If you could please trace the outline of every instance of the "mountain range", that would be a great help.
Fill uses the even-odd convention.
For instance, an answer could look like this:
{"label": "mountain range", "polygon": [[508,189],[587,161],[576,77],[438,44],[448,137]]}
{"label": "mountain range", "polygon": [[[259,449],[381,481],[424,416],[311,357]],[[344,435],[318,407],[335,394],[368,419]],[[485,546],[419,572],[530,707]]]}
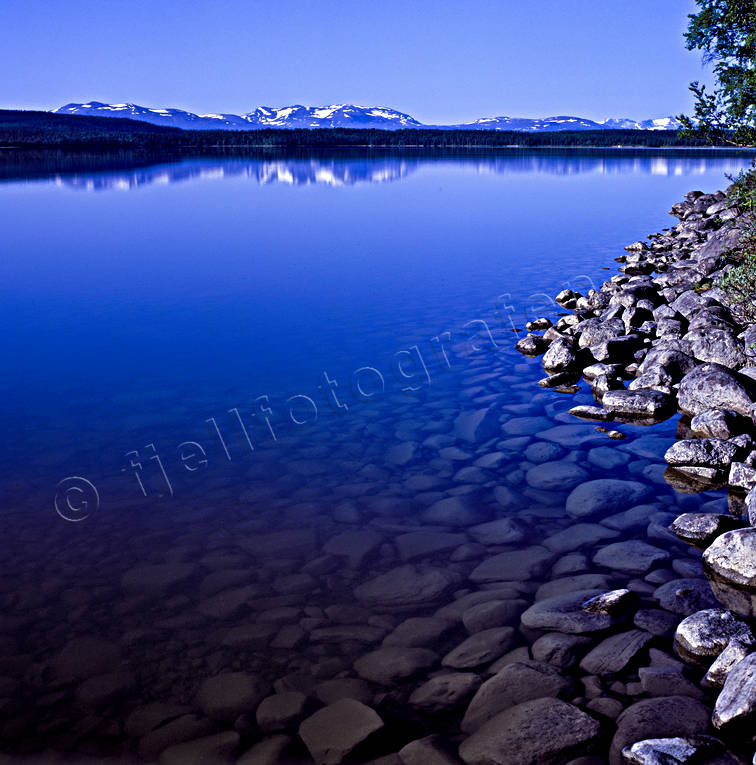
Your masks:
{"label": "mountain range", "polygon": [[505,116],[482,118],[469,123],[446,125],[430,125],[421,123],[409,115],[390,108],[358,106],[346,104],[317,107],[297,105],[279,108],[261,107],[242,115],[223,113],[201,115],[175,108],[148,108],[131,103],[111,104],[95,101],[84,103],[70,103],[53,110],[53,113],[125,118],[166,126],[197,130],[242,130],[314,128],[368,128],[388,130],[408,129],[436,129],[501,130],[525,132],[550,132],[572,130],[608,130],[615,129],[648,130],[678,130],[682,125],[672,116],[638,121],[626,118],[612,118],[602,121],[572,116],[560,116],[541,118],[520,118]]}

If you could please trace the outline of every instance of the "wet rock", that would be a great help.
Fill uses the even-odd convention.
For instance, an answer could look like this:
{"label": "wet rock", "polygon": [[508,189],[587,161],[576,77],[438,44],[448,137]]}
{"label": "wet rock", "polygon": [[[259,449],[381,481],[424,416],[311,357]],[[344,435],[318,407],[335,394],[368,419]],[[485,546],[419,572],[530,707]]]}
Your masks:
{"label": "wet rock", "polygon": [[637,390],[609,390],[602,397],[602,407],[612,415],[627,418],[638,418],[642,419],[661,418],[675,411],[672,396],[657,390],[643,389]]}
{"label": "wet rock", "polygon": [[730,640],[738,635],[748,631],[746,624],[727,610],[719,608],[712,608],[695,612],[681,621],[676,630],[674,643],[675,651],[684,661],[707,666],[725,649]]}
{"label": "wet rock", "polygon": [[522,541],[526,537],[527,528],[524,523],[515,518],[506,517],[473,526],[467,529],[468,535],[478,542],[485,545],[516,544]]}
{"label": "wet rock", "polygon": [[540,335],[528,333],[516,343],[515,347],[519,352],[529,356],[534,356],[539,355],[544,352],[548,347],[548,342]]}
{"label": "wet rock", "polygon": [[328,705],[345,698],[353,699],[365,703],[371,700],[374,695],[370,685],[366,681],[359,678],[334,678],[323,682],[314,687],[312,691],[316,698],[324,704]]}
{"label": "wet rock", "polygon": [[484,630],[472,635],[441,659],[443,665],[455,669],[470,669],[487,664],[498,658],[510,648],[514,639],[514,630],[510,627],[501,627]]}
{"label": "wet rock", "polygon": [[705,328],[693,329],[686,334],[683,339],[688,342],[693,356],[700,361],[714,363],[732,369],[737,369],[745,364],[746,359],[743,347],[727,329],[706,326]]}
{"label": "wet rock", "polygon": [[382,728],[384,724],[379,715],[371,708],[357,701],[350,699],[342,699],[320,710],[308,718],[300,725],[299,734],[317,765],[337,765],[354,749],[371,735]]}
{"label": "wet rock", "polygon": [[694,765],[698,763],[707,763],[707,765],[736,765],[737,761],[733,756],[726,752],[724,745],[715,739],[705,736],[693,736],[650,739],[638,742],[624,749],[622,754],[627,765]]}
{"label": "wet rock", "polygon": [[197,694],[196,703],[199,708],[208,718],[221,722],[232,722],[241,714],[253,712],[257,706],[267,694],[269,690],[269,684],[258,676],[241,672],[228,672],[209,678],[202,683]]}
{"label": "wet rock", "polygon": [[670,558],[669,553],[639,540],[630,540],[614,543],[601,548],[593,557],[593,561],[598,565],[628,574],[645,574],[655,565]]}
{"label": "wet rock", "polygon": [[733,668],[756,648],[756,640],[751,631],[747,629],[731,638],[724,649],[710,666],[704,678],[703,684],[709,687],[722,688],[729,674]]}
{"label": "wet rock", "polygon": [[472,606],[463,613],[462,618],[463,623],[468,632],[472,634],[492,628],[507,626],[516,626],[519,622],[520,615],[528,605],[527,601],[520,599],[510,600],[492,600]]}
{"label": "wet rock", "polygon": [[134,738],[140,738],[170,720],[178,718],[191,712],[189,707],[182,705],[168,702],[156,701],[137,708],[125,719],[124,730],[128,736]]}
{"label": "wet rock", "polygon": [[435,604],[459,582],[456,573],[444,569],[428,567],[423,569],[407,564],[391,570],[355,588],[355,596],[362,603],[369,607],[393,612],[410,611]]}
{"label": "wet rock", "polygon": [[262,731],[273,732],[295,728],[306,715],[308,707],[308,698],[304,693],[292,691],[270,695],[262,700],[257,708],[256,715],[257,724]]}
{"label": "wet rock", "polygon": [[717,608],[719,604],[706,580],[697,578],[682,578],[669,581],[656,589],[653,594],[662,608],[670,612],[687,616],[702,609]]}
{"label": "wet rock", "polygon": [[722,604],[736,613],[746,616],[753,616],[756,612],[754,597],[756,590],[756,528],[751,527],[728,532],[718,537],[704,553],[703,558],[704,570],[710,582],[713,591]]}
{"label": "wet rock", "polygon": [[490,720],[461,744],[459,752],[463,761],[469,765],[537,765],[544,763],[564,763],[573,758],[589,753],[597,746],[600,733],[599,723],[572,705],[557,699],[542,698],[527,702],[505,710]]}
{"label": "wet rock", "polygon": [[612,741],[609,758],[611,765],[623,765],[621,751],[644,739],[695,736],[705,734],[709,729],[709,711],[700,701],[684,696],[668,696],[639,701],[627,708],[617,719],[618,729]]}
{"label": "wet rock", "polygon": [[230,764],[233,760],[233,756],[240,742],[240,735],[234,731],[226,731],[171,746],[164,750],[160,757],[160,765],[211,765],[219,765]]}
{"label": "wet rock", "polygon": [[384,646],[358,658],[354,663],[354,669],[360,677],[377,684],[389,686],[412,677],[423,671],[430,669],[438,662],[438,655],[429,649],[398,646]]}
{"label": "wet rock", "polygon": [[694,369],[684,376],[680,383],[678,394],[678,405],[686,414],[696,415],[713,408],[731,410],[746,417],[750,417],[750,409],[756,396],[756,381],[733,372],[725,367],[717,364],[705,364]]}
{"label": "wet rock", "polygon": [[467,526],[479,524],[489,519],[489,514],[485,507],[468,496],[453,496],[437,501],[422,513],[422,520],[427,523],[449,526]]}
{"label": "wet rock", "polygon": [[399,752],[399,757],[403,765],[460,765],[459,759],[448,752],[442,743],[439,736],[434,735],[413,741],[403,747]]}
{"label": "wet rock", "polygon": [[550,697],[555,698],[567,693],[572,688],[572,682],[561,674],[558,669],[550,664],[530,661],[526,662],[515,662],[506,666],[495,675],[483,683],[469,704],[460,728],[465,732],[473,733],[489,720],[504,710],[521,703],[539,698]]}
{"label": "wet rock", "polygon": [[610,614],[621,613],[634,606],[637,602],[637,595],[629,589],[619,589],[603,593],[588,600],[582,606],[583,610],[590,613],[599,613]]}
{"label": "wet rock", "polygon": [[740,450],[736,444],[721,439],[705,438],[703,439],[686,439],[675,442],[667,451],[664,456],[668,464],[675,466],[696,466],[707,467],[719,470],[729,469],[730,465]]}
{"label": "wet rock", "polygon": [[554,558],[554,553],[542,546],[534,546],[495,555],[481,562],[470,574],[471,581],[478,583],[509,580],[522,581],[536,579],[544,573]]}
{"label": "wet rock", "polygon": [[756,654],[750,654],[740,661],[730,672],[716,701],[712,720],[715,726],[719,728],[735,723],[745,724],[752,723],[756,712]]}
{"label": "wet rock", "polygon": [[255,744],[249,749],[236,761],[235,765],[288,765],[296,762],[295,741],[291,736],[278,734],[263,739]]}
{"label": "wet rock", "polygon": [[703,438],[711,438],[728,439],[745,430],[746,419],[733,410],[719,409],[707,409],[696,415],[691,422],[691,430],[696,437]]}
{"label": "wet rock", "polygon": [[684,676],[681,667],[669,666],[658,666],[642,667],[638,670],[642,691],[652,697],[660,697],[672,695],[679,695],[694,698],[703,698],[703,693],[700,688]]}
{"label": "wet rock", "polygon": [[649,633],[635,629],[608,637],[591,650],[582,660],[580,664],[581,669],[588,674],[599,675],[615,674],[623,670],[650,641],[652,637]]}
{"label": "wet rock", "polygon": [[728,478],[728,485],[750,492],[756,485],[756,469],[744,463],[738,462],[733,462],[730,467],[730,472]]}
{"label": "wet rock", "polygon": [[563,553],[589,546],[593,546],[602,541],[615,538],[620,534],[602,525],[589,523],[576,523],[546,538],[543,542],[544,546],[556,553]]}
{"label": "wet rock", "polygon": [[620,620],[614,615],[599,613],[590,613],[583,610],[582,605],[592,597],[602,594],[604,590],[581,590],[548,598],[538,601],[522,614],[521,621],[524,626],[533,629],[562,632],[572,634],[589,633],[604,630],[615,624]]}
{"label": "wet rock", "polygon": [[591,638],[575,635],[570,635],[557,632],[550,632],[540,637],[532,644],[531,649],[533,657],[536,661],[543,662],[562,668],[569,668],[577,664],[579,659],[588,649],[592,642]]}
{"label": "wet rock", "polygon": [[388,635],[383,639],[383,646],[425,647],[437,644],[456,628],[453,621],[437,617],[410,617],[401,623]]}
{"label": "wet rock", "polygon": [[550,345],[548,349],[543,356],[542,363],[545,369],[550,372],[560,372],[569,370],[577,366],[577,355],[575,350],[573,341],[565,337],[557,337]]}
{"label": "wet rock", "polygon": [[610,580],[605,575],[599,574],[580,574],[572,576],[555,579],[551,579],[539,587],[535,594],[535,601],[581,590],[604,588],[605,591],[610,585]]}
{"label": "wet rock", "polygon": [[566,507],[567,514],[574,518],[581,518],[595,515],[615,513],[638,504],[649,498],[652,494],[651,488],[641,482],[612,479],[596,479],[582,484],[573,490],[567,498]]}
{"label": "wet rock", "polygon": [[162,751],[174,745],[209,735],[216,730],[215,724],[206,718],[202,718],[192,714],[186,714],[170,720],[152,730],[141,738],[138,745],[138,753],[141,758],[150,761],[156,760]]}
{"label": "wet rock", "polygon": [[466,701],[475,693],[482,683],[480,676],[474,673],[458,672],[452,672],[432,678],[417,688],[408,699],[411,705],[429,713],[436,713],[457,708]]}
{"label": "wet rock", "polygon": [[679,617],[667,611],[660,609],[642,609],[637,611],[633,618],[633,622],[638,628],[646,631],[656,636],[666,636],[672,634],[678,625]]}
{"label": "wet rock", "polygon": [[546,491],[568,491],[586,480],[588,476],[587,472],[574,463],[561,461],[541,463],[528,470],[526,477],[527,484],[534,488]]}
{"label": "wet rock", "polygon": [[460,439],[469,443],[481,443],[495,437],[500,433],[499,413],[496,407],[492,406],[485,409],[481,409],[473,412],[462,412],[456,419],[454,425],[455,435]]}
{"label": "wet rock", "polygon": [[679,538],[686,543],[703,549],[707,547],[720,535],[741,526],[740,521],[729,515],[709,513],[686,513],[676,518],[670,526],[670,530]]}

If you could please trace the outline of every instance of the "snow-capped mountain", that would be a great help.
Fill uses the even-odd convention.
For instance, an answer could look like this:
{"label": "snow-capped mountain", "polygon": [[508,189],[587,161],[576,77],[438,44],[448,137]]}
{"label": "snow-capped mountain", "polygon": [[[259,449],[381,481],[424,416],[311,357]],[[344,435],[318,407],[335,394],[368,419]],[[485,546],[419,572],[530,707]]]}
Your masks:
{"label": "snow-capped mountain", "polygon": [[469,123],[450,125],[425,125],[407,114],[390,108],[358,106],[345,104],[317,107],[297,105],[278,108],[259,107],[243,115],[222,113],[198,114],[175,108],[149,108],[130,103],[113,104],[91,101],[85,104],[69,103],[52,111],[61,114],[78,114],[94,116],[128,118],[156,124],[187,129],[228,130],[251,130],[271,128],[287,129],[304,128],[369,128],[391,130],[406,128],[431,129],[501,130],[527,132],[549,132],[571,130],[633,129],[638,130],[677,130],[682,126],[674,116],[638,121],[625,118],[612,118],[599,122],[575,116],[559,116],[543,118],[521,118],[505,116],[482,118]]}
{"label": "snow-capped mountain", "polygon": [[297,105],[280,108],[260,107],[244,115],[224,114],[198,114],[178,109],[149,108],[130,103],[112,104],[93,101],[84,104],[70,103],[52,111],[61,114],[83,114],[91,116],[130,118],[156,124],[188,129],[231,130],[243,130],[273,128],[376,128],[383,129],[422,128],[421,124],[408,115],[389,108],[356,106],[344,104],[320,107],[309,107]]}

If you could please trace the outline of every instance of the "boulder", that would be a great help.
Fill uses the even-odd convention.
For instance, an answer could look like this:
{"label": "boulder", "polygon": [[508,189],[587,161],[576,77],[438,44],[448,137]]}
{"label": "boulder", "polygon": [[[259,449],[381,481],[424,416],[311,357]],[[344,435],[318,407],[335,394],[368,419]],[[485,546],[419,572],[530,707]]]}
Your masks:
{"label": "boulder", "polygon": [[360,677],[380,685],[392,686],[399,682],[410,678],[434,666],[438,661],[438,655],[429,649],[398,646],[384,646],[358,658],[354,663],[354,669]]}
{"label": "boulder", "polygon": [[657,588],[653,594],[662,608],[670,612],[687,616],[697,611],[710,608],[715,608],[720,605],[706,579],[689,577],[671,580]]}
{"label": "boulder", "polygon": [[373,709],[353,699],[342,699],[316,712],[302,723],[299,728],[299,734],[317,765],[337,765],[353,750],[371,735],[383,727],[383,721]]}
{"label": "boulder", "polygon": [[640,482],[605,478],[588,481],[573,489],[566,501],[566,513],[573,518],[581,518],[596,515],[616,513],[633,506],[639,504],[652,496],[653,492],[651,487]]}
{"label": "boulder", "polygon": [[744,725],[753,723],[756,712],[756,654],[750,654],[740,661],[730,672],[716,701],[712,721],[717,728],[736,723]]}
{"label": "boulder", "polygon": [[538,601],[521,615],[521,621],[524,626],[531,629],[562,632],[570,634],[590,633],[607,629],[622,620],[616,614],[592,613],[583,610],[583,604],[592,597],[602,594],[604,590],[592,590],[580,590],[548,598]]}
{"label": "boulder", "polygon": [[532,661],[510,663],[482,684],[469,704],[461,724],[461,729],[467,733],[473,733],[489,720],[504,710],[521,703],[539,698],[550,697],[555,698],[567,693],[572,687],[572,681],[562,675],[556,667],[549,664]]}
{"label": "boulder", "polygon": [[469,672],[450,672],[445,674],[435,676],[417,688],[409,698],[410,705],[428,713],[437,713],[457,708],[471,697],[481,685],[482,681],[479,675]]}
{"label": "boulder", "polygon": [[510,627],[496,627],[498,628],[487,629],[472,635],[442,658],[442,664],[453,669],[470,669],[487,664],[499,658],[511,647],[514,639],[514,629]]}
{"label": "boulder", "polygon": [[645,389],[633,390],[609,390],[603,396],[601,402],[604,409],[611,415],[626,418],[649,419],[661,418],[674,412],[674,400],[670,395],[659,390]]}
{"label": "boulder", "polygon": [[418,568],[410,563],[393,569],[357,587],[354,592],[358,601],[371,608],[393,612],[414,611],[419,608],[433,605],[457,585],[459,578],[453,571],[435,567]]}
{"label": "boulder", "polygon": [[688,616],[679,623],[675,634],[674,647],[677,654],[686,662],[707,666],[724,650],[731,639],[738,635],[748,631],[747,625],[729,611],[719,608],[712,608],[699,611]]}
{"label": "boulder", "polygon": [[751,527],[727,532],[718,537],[703,554],[703,566],[713,591],[722,604],[736,613],[746,616],[756,615],[756,533],[756,528]]}
{"label": "boulder", "polygon": [[684,737],[706,734],[710,728],[709,711],[705,705],[699,701],[685,696],[668,696],[643,700],[629,706],[617,719],[617,731],[612,741],[609,758],[610,765],[623,765],[622,750],[640,741],[651,738]]}
{"label": "boulder", "polygon": [[722,409],[707,409],[696,415],[691,422],[691,430],[696,437],[703,438],[714,438],[727,439],[744,430],[747,421],[740,415],[732,410]]}
{"label": "boulder", "polygon": [[720,364],[705,364],[694,369],[685,375],[681,380],[678,392],[678,403],[681,410],[690,415],[696,415],[713,408],[731,410],[746,417],[750,417],[750,409],[756,396],[756,381],[743,375],[738,374]]}
{"label": "boulder", "polygon": [[738,528],[742,525],[740,521],[732,516],[728,515],[712,513],[684,513],[676,518],[669,528],[677,537],[688,544],[704,549],[710,545],[717,537],[728,531]]}
{"label": "boulder", "polygon": [[591,753],[597,747],[600,734],[600,726],[598,722],[574,706],[558,699],[541,698],[512,707],[500,713],[486,723],[462,743],[459,750],[460,757],[468,765],[543,765],[547,763],[561,765],[575,758]]}
{"label": "boulder", "polygon": [[196,703],[199,708],[208,718],[220,722],[232,722],[240,715],[246,713],[254,713],[257,706],[267,694],[270,686],[266,681],[256,675],[240,672],[228,672],[209,678],[202,683],[197,694]]}
{"label": "boulder", "polygon": [[520,581],[527,581],[539,578],[548,568],[549,564],[553,561],[555,554],[546,548],[538,545],[496,554],[482,562],[469,574],[471,581],[478,583],[509,580]]}
{"label": "boulder", "polygon": [[668,464],[675,466],[687,465],[709,467],[718,470],[727,470],[740,451],[738,446],[730,441],[712,438],[702,438],[700,439],[686,439],[675,442],[666,452],[664,457]]}
{"label": "boulder", "polygon": [[634,629],[611,636],[605,639],[590,651],[580,662],[581,669],[588,674],[601,676],[618,673],[623,670],[652,639],[652,635],[642,630]]}

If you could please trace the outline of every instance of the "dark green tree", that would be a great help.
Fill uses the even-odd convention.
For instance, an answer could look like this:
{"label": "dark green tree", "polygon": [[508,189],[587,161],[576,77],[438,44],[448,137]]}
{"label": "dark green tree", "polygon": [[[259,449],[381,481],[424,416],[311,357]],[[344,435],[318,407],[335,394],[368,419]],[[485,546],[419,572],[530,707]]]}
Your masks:
{"label": "dark green tree", "polygon": [[686,136],[702,137],[713,143],[723,142],[743,146],[756,145],[756,0],[696,0],[700,12],[691,15],[685,38],[687,49],[704,51],[704,63],[712,63],[717,85],[711,92],[698,82],[691,83],[690,89],[696,97],[693,117],[681,116]]}

